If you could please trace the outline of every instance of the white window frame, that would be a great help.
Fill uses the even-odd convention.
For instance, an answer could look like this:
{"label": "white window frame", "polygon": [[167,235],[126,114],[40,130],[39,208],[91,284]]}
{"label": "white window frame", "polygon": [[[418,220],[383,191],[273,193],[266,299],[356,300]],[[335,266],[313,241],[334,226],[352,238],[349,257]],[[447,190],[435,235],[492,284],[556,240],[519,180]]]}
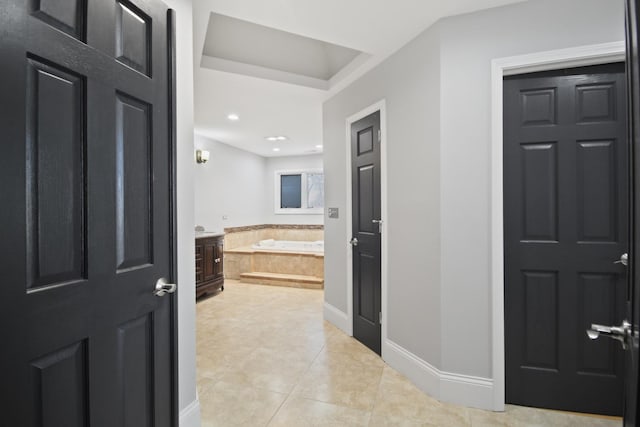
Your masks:
{"label": "white window frame", "polygon": [[[275,214],[324,214],[324,207],[314,208],[305,207],[308,205],[307,182],[307,174],[324,174],[323,169],[296,169],[294,170],[279,170],[275,171],[274,199],[275,203]],[[281,208],[281,175],[301,175],[301,208]]]}

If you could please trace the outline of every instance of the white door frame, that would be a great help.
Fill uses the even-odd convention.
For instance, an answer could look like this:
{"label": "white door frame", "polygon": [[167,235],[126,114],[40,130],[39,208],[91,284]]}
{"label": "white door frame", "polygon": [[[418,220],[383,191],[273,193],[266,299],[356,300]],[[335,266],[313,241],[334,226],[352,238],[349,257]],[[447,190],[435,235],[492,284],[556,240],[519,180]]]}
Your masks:
{"label": "white door frame", "polygon": [[346,198],[346,231],[345,242],[347,248],[347,332],[353,337],[353,251],[349,242],[352,236],[352,186],[351,143],[351,124],[377,111],[380,111],[380,120],[381,140],[380,144],[381,154],[381,217],[382,221],[381,244],[381,303],[382,317],[381,340],[381,357],[385,359],[385,345],[387,338],[387,302],[388,282],[387,278],[388,266],[388,242],[387,235],[388,227],[387,204],[387,139],[386,116],[386,100],[382,99],[346,119],[346,156]]}
{"label": "white door frame", "polygon": [[625,41],[577,47],[495,59],[491,63],[492,104],[491,155],[492,160],[491,195],[492,222],[491,227],[491,255],[492,313],[492,365],[494,388],[494,410],[503,412],[505,400],[504,289],[503,182],[503,77],[508,75],[616,62],[625,61]]}

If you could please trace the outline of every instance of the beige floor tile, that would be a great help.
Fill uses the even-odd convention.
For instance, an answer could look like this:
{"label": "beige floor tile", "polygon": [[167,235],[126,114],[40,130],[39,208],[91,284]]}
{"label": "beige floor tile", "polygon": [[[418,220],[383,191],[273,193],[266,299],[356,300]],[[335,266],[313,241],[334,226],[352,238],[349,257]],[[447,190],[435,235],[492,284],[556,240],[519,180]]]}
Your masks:
{"label": "beige floor tile", "polygon": [[217,382],[217,380],[205,376],[199,375],[197,377],[197,391],[199,396],[203,395],[207,390]]}
{"label": "beige floor tile", "polygon": [[382,414],[377,412],[373,412],[370,420],[369,427],[438,427],[437,425],[429,423],[422,421],[403,418],[395,416]]}
{"label": "beige floor tile", "polygon": [[284,393],[290,393],[311,364],[313,357],[304,358],[299,354],[293,354],[284,352],[274,349],[258,348],[248,356],[246,360],[225,373],[223,377],[224,381],[248,385],[258,388]]}
{"label": "beige floor tile", "polygon": [[381,379],[379,392],[373,411],[377,417],[388,418],[397,418],[430,424],[455,427],[460,426],[470,426],[471,424],[466,408],[462,407],[444,404],[430,397],[421,391],[402,375],[386,366]]}
{"label": "beige floor tile", "polygon": [[202,426],[281,426],[366,426],[435,427],[607,427],[620,426],[622,421],[508,405],[504,413],[479,410],[440,402],[423,393],[401,374],[386,365],[378,355],[322,318],[323,291],[244,284],[227,279],[224,292],[199,301],[196,307],[197,384],[202,411]]}
{"label": "beige floor tile", "polygon": [[256,426],[266,426],[286,398],[285,394],[249,387],[223,381],[219,381],[210,387],[200,396],[202,427]]}
{"label": "beige floor tile", "polygon": [[220,379],[220,377],[228,372],[239,364],[243,363],[251,354],[256,349],[249,346],[236,346],[238,347],[220,348],[222,347],[212,348],[198,348],[196,359],[197,375],[212,379]]}
{"label": "beige floor tile", "polygon": [[369,422],[370,415],[368,411],[359,410],[317,401],[296,397],[287,401],[270,422],[268,427],[293,427],[297,426],[332,427],[367,426]]}
{"label": "beige floor tile", "polygon": [[348,353],[331,353],[323,351],[316,359],[302,379],[296,391],[298,395],[302,397],[359,409],[372,410],[378,392],[378,388],[384,367],[376,363],[369,363],[363,362]]}

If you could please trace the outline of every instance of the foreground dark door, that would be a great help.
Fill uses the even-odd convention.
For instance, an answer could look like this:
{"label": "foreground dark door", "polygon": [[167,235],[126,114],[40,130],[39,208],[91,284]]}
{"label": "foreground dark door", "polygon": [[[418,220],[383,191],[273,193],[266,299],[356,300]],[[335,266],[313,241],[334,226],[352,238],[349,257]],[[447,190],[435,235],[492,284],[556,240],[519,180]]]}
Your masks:
{"label": "foreground dark door", "polygon": [[628,147],[626,135],[626,90],[624,64],[609,65],[506,78],[504,84],[504,161],[506,398],[508,403],[565,410],[616,415],[621,415],[624,367],[623,353],[616,342],[609,340],[590,341],[584,331],[593,323],[619,326],[625,315],[627,268],[621,263],[614,264],[628,249]]}
{"label": "foreground dark door", "polygon": [[120,426],[143,427],[175,425],[174,373],[173,296],[157,297],[153,292],[158,278],[172,279],[171,226],[171,156],[167,8],[156,0],[11,0],[0,3],[0,94],[0,201],[0,261],[2,268],[0,379],[2,426]]}
{"label": "foreground dark door", "polygon": [[352,190],[353,304],[353,336],[379,355],[381,351],[381,232],[380,146],[380,113],[377,112],[352,124],[351,128]]}
{"label": "foreground dark door", "polygon": [[629,286],[627,296],[626,318],[630,321],[630,332],[627,338],[627,344],[625,354],[625,370],[624,425],[628,427],[636,427],[640,421],[637,410],[640,384],[638,367],[640,354],[638,338],[640,329],[640,276],[638,275],[640,239],[640,171],[638,167],[640,163],[640,99],[640,65],[639,61],[640,47],[638,29],[640,8],[637,0],[626,0],[626,9],[627,66],[629,135],[631,150],[631,216],[632,220],[631,227],[630,270]]}

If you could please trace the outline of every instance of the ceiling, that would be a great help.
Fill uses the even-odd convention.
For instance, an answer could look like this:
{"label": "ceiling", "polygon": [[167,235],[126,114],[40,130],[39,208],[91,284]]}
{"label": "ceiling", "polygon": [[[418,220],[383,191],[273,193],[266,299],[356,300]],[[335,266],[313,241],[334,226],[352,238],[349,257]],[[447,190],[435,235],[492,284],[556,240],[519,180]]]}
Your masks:
{"label": "ceiling", "polygon": [[[302,79],[292,80],[286,77],[295,75],[305,77],[308,86],[329,89],[329,80],[350,63],[359,55],[368,55],[353,49],[256,24],[211,12],[204,44],[201,66],[208,68],[227,71],[227,67],[233,66],[238,73],[271,79],[277,72],[283,75],[277,80],[299,84],[304,84]],[[259,69],[271,74],[255,74]]]}
{"label": "ceiling", "polygon": [[[195,131],[200,134],[265,157],[299,155],[321,152],[322,136],[322,102],[378,64],[440,18],[522,1],[518,0],[209,0],[194,0],[195,104]],[[270,136],[286,136],[288,140],[274,142],[264,139]],[[237,114],[240,120],[232,121],[226,117],[230,114]]]}

